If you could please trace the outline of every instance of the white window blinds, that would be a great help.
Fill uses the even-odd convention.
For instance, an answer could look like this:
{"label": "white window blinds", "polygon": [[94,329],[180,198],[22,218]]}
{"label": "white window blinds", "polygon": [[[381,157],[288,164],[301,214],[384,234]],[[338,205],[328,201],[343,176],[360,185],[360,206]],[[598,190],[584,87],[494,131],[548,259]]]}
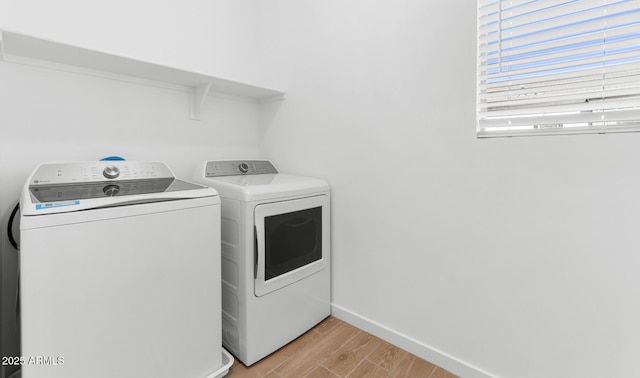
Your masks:
{"label": "white window blinds", "polygon": [[478,84],[477,107],[478,113],[477,136],[481,137],[577,133],[594,133],[640,131],[640,0],[478,0]]}

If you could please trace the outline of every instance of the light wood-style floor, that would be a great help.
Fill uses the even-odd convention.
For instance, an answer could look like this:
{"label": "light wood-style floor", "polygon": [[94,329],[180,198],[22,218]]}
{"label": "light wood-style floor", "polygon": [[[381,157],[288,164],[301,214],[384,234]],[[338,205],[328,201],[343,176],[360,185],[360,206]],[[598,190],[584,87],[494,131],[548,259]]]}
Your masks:
{"label": "light wood-style floor", "polygon": [[311,330],[264,359],[248,367],[235,360],[227,376],[233,378],[259,377],[274,378],[286,378],[347,377],[352,378],[401,377],[456,378],[453,374],[411,354],[334,317],[330,316]]}

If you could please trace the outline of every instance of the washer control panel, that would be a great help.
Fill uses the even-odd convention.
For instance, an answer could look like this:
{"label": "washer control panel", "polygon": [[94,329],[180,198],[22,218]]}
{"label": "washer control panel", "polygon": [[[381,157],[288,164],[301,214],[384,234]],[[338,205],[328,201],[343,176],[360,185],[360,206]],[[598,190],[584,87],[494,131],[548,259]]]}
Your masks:
{"label": "washer control panel", "polygon": [[229,160],[225,161],[210,161],[205,164],[205,177],[230,176],[237,175],[260,174],[266,174],[279,173],[276,169],[269,161],[257,160]]}
{"label": "washer control panel", "polygon": [[118,181],[137,180],[143,180],[163,178],[175,178],[170,169],[163,162],[112,161],[99,161],[97,162],[59,163],[44,164],[38,167],[31,180],[30,186],[74,183],[91,182]]}

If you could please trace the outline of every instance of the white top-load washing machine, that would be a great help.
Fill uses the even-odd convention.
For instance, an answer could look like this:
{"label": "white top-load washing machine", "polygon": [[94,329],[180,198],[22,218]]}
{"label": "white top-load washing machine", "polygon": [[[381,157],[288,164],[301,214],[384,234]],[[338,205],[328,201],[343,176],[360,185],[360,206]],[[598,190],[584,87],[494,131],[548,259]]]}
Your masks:
{"label": "white top-load washing machine", "polygon": [[194,180],[216,189],[222,199],[222,244],[223,346],[246,365],[251,365],[299,336],[330,315],[330,188],[324,180],[279,173],[269,161],[210,161],[205,163]]}
{"label": "white top-load washing machine", "polygon": [[221,347],[220,220],[220,199],[214,189],[178,180],[164,163],[155,162],[111,161],[43,164],[35,170],[25,185],[20,202],[21,212],[20,290],[22,347],[22,378],[202,377],[216,377],[226,374],[231,358]]}

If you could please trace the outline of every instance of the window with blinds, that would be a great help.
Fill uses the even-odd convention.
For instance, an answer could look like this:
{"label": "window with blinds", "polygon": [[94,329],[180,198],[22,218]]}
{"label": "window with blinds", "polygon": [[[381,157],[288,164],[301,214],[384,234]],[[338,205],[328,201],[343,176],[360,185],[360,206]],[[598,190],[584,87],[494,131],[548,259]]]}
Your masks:
{"label": "window with blinds", "polygon": [[640,131],[640,0],[478,0],[478,55],[477,136],[482,137]]}

